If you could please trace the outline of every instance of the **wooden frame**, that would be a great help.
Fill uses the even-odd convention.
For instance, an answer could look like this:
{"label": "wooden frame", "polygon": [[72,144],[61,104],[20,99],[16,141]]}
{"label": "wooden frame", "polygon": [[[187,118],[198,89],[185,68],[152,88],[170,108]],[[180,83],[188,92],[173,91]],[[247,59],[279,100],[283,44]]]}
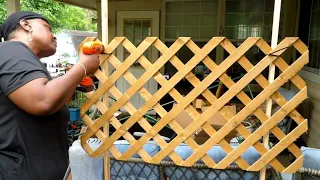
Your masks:
{"label": "wooden frame", "polygon": [[[293,142],[307,130],[307,122],[295,109],[297,105],[307,98],[307,90],[305,82],[296,74],[308,61],[308,48],[297,38],[286,38],[277,46],[273,50],[262,38],[249,38],[236,49],[229,40],[223,37],[214,37],[201,49],[189,37],[180,37],[169,48],[156,37],[147,37],[137,48],[124,37],[116,37],[109,44],[105,44],[105,55],[100,55],[101,63],[107,62],[113,65],[117,70],[109,77],[98,70],[95,74],[102,84],[97,91],[86,94],[88,99],[81,109],[81,117],[88,126],[88,130],[81,138],[81,143],[86,152],[93,157],[97,157],[108,151],[118,160],[127,160],[137,153],[146,163],[158,164],[168,156],[178,165],[188,167],[201,159],[209,168],[224,169],[234,161],[242,170],[253,171],[259,171],[269,164],[278,172],[295,173],[302,165],[303,159],[301,151]],[[217,132],[207,121],[212,115],[218,111],[235,96],[246,105],[239,113],[232,117],[222,115],[229,121]],[[290,80],[300,89],[296,96],[287,102],[276,90]],[[267,55],[254,67],[244,55],[253,45],[257,46]],[[208,53],[220,44],[230,55],[218,66],[209,58]],[[226,75],[225,71],[237,62],[248,72],[236,83]],[[230,89],[218,99],[207,89],[210,84],[218,78]],[[235,150],[223,138],[234,128],[246,139]],[[262,123],[261,127],[251,134],[241,123],[249,114],[254,114]],[[282,59],[281,55],[291,45],[303,55],[290,66]],[[253,100],[241,90],[255,79],[264,90]],[[293,131],[286,135],[276,126],[288,114],[298,125]],[[270,117],[258,107],[270,97],[282,108]],[[217,163],[206,154],[214,144],[219,144],[227,154],[225,158]],[[262,155],[257,162],[250,166],[241,156],[251,145]],[[202,82],[190,71],[201,61],[212,71]],[[283,72],[271,83],[260,73],[272,63]],[[191,104],[201,93],[211,104],[208,110],[200,114]],[[152,65],[143,55],[144,51],[153,44],[163,55]],[[187,96],[183,97],[174,87],[184,77],[195,87]],[[277,155],[287,148],[293,154],[296,159],[290,166],[286,167],[277,160]],[[175,121],[175,117],[183,110],[187,111],[194,120],[189,126],[184,129]],[[184,161],[174,150],[182,142],[186,143],[193,149],[194,153]],[[195,55],[184,65],[175,55],[182,46],[187,46]],[[170,80],[166,80],[159,71],[163,65],[168,62],[172,63],[178,71]],[[281,141],[269,150],[259,140],[270,131]],[[170,112],[166,112],[159,103],[160,98],[167,94],[174,98],[177,103]],[[212,137],[201,146],[196,143],[192,137],[193,134],[199,127]],[[158,132],[167,125],[173,129],[177,135],[169,144],[161,138]],[[127,70],[136,60],[147,70],[138,80]],[[152,139],[162,148],[153,158],[141,147]],[[112,54],[120,44],[132,54],[122,63]],[[152,127],[143,116],[152,107],[162,118]],[[154,78],[162,87],[152,96],[143,86],[150,78]],[[112,115],[123,106],[131,114],[130,118],[122,124]],[[122,75],[132,86],[123,94],[113,85]],[[137,140],[128,131],[136,122],[148,133]],[[144,105],[137,110],[132,105],[129,100],[134,93],[139,93],[146,101]],[[112,144],[123,136],[130,144],[130,148],[123,154]],[[106,93],[110,93],[118,100],[109,108],[98,99]],[[98,137],[103,143],[98,149],[94,150],[85,142],[93,136]],[[86,113],[94,104],[102,114],[100,118],[93,120]],[[109,137],[99,129],[109,122],[117,130]]]}

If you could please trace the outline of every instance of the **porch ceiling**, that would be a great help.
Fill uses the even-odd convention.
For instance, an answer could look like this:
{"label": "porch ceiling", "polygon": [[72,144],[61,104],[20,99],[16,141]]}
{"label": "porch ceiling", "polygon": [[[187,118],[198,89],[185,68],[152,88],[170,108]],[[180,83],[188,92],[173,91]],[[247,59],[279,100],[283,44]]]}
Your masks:
{"label": "porch ceiling", "polygon": [[55,0],[57,1],[68,4],[84,8],[90,9],[92,10],[96,10],[96,0]]}

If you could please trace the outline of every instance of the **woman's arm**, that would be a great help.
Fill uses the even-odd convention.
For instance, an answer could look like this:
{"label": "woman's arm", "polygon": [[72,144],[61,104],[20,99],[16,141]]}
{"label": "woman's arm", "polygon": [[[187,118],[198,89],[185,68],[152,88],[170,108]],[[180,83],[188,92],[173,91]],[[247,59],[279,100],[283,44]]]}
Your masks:
{"label": "woman's arm", "polygon": [[65,75],[50,81],[45,78],[41,78],[35,79],[27,83],[9,94],[10,100],[20,108],[29,113],[33,115],[41,116],[53,114],[63,107],[71,98],[74,93],[77,86],[85,75],[84,67],[85,67],[87,75],[94,73],[98,69],[99,65],[99,61],[98,56],[92,55],[88,57],[83,58],[79,61],[85,66],[83,67],[79,64],[77,64],[66,73]]}

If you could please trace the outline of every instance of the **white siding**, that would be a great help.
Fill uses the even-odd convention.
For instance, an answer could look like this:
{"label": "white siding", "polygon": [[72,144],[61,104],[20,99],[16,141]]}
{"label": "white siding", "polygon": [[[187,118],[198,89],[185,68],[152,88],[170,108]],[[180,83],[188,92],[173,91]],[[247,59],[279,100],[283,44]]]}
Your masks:
{"label": "white siding", "polygon": [[320,148],[320,139],[319,141],[320,133],[320,85],[317,84],[307,80],[305,80],[307,84],[308,92],[308,99],[302,106],[303,111],[302,113],[305,118],[308,118],[308,127],[309,129],[306,135],[303,136],[304,141],[306,142],[309,147],[318,148]]}

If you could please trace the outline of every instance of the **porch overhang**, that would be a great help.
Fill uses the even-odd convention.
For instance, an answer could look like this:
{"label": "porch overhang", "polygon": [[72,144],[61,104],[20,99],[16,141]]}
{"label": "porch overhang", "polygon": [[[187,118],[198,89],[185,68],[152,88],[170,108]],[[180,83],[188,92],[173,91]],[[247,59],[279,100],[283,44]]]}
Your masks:
{"label": "porch overhang", "polygon": [[100,0],[56,0],[56,1],[68,4],[75,6],[77,6],[83,8],[94,10],[97,10],[97,2],[100,2]]}

